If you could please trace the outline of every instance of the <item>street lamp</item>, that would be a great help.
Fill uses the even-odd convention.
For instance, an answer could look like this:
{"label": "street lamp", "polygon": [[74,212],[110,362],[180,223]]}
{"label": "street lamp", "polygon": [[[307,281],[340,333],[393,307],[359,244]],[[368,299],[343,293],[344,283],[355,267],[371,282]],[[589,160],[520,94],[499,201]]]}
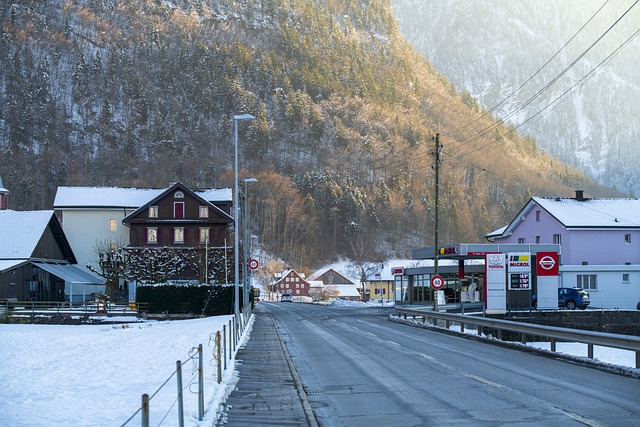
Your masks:
{"label": "street lamp", "polygon": [[235,322],[238,322],[239,310],[239,253],[238,249],[239,243],[239,226],[238,222],[239,212],[238,170],[238,121],[251,120],[256,118],[250,114],[233,115],[234,125],[234,200],[233,198],[234,206],[234,284],[234,314]]}
{"label": "street lamp", "polygon": [[243,310],[246,314],[249,300],[249,286],[250,284],[248,280],[248,260],[251,255],[248,250],[248,226],[249,218],[248,195],[248,184],[252,182],[257,182],[258,180],[254,178],[247,178],[243,180],[244,184],[243,186],[244,192],[244,205],[243,228],[243,266],[242,270],[243,284]]}

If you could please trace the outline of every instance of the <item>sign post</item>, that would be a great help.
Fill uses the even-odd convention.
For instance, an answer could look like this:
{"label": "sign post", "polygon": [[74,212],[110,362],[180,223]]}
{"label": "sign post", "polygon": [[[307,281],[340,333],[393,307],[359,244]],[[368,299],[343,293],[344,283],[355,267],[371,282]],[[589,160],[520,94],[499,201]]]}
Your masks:
{"label": "sign post", "polygon": [[485,260],[486,302],[486,314],[502,314],[506,313],[506,257],[504,253],[485,254]]}
{"label": "sign post", "polygon": [[536,301],[536,305],[538,309],[558,309],[558,286],[559,264],[558,252],[537,252],[536,272],[537,278]]}

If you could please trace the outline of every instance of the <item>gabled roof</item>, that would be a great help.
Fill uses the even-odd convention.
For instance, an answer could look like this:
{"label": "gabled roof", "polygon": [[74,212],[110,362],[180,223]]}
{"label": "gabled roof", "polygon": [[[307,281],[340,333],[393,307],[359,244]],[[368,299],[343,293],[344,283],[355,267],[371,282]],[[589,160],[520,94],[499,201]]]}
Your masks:
{"label": "gabled roof", "polygon": [[50,225],[55,236],[59,243],[64,254],[68,256],[72,263],[76,262],[69,244],[63,233],[59,222],[53,210],[29,211],[0,210],[0,237],[2,240],[0,247],[0,259],[7,260],[15,260],[28,259],[32,256],[46,229]]}
{"label": "gabled roof", "polygon": [[287,277],[293,274],[297,275],[300,279],[306,283],[310,283],[304,276],[304,275],[299,273],[293,269],[290,269],[283,271],[280,276],[276,278],[276,279],[272,284],[274,285],[284,281]]}
{"label": "gabled roof", "polygon": [[[136,209],[168,190],[166,189],[126,188],[114,187],[58,187],[54,202],[54,209],[95,208]],[[232,196],[231,189],[205,189],[193,192],[208,202],[232,202]]]}
{"label": "gabled roof", "polygon": [[0,193],[9,194],[9,192],[5,187],[4,189],[4,185],[2,181],[2,179],[0,176]]}
{"label": "gabled roof", "polygon": [[198,200],[204,205],[208,206],[211,209],[226,220],[233,221],[233,217],[228,214],[195,192],[191,190],[180,182],[177,182],[167,189],[163,190],[154,197],[138,207],[135,211],[126,216],[122,221],[125,222],[132,218],[133,218],[156,203],[161,199],[179,189],[185,193]]}
{"label": "gabled roof", "polygon": [[319,270],[312,274],[308,279],[314,280],[318,279],[328,274],[332,274],[336,276],[341,281],[332,283],[335,284],[353,285],[355,282],[347,278],[332,268],[328,268],[330,269],[325,269]]}
{"label": "gabled roof", "polygon": [[633,198],[587,198],[580,200],[573,198],[566,198],[532,197],[523,208],[507,226],[489,233],[485,237],[494,238],[511,234],[526,216],[537,206],[544,210],[566,228],[570,229],[574,228],[619,228],[623,229],[640,228],[640,200]]}

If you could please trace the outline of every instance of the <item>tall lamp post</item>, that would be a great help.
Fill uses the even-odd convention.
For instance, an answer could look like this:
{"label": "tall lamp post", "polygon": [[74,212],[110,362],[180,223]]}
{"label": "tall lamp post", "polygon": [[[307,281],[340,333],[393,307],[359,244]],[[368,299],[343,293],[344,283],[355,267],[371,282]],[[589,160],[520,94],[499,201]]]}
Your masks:
{"label": "tall lamp post", "polygon": [[238,248],[239,244],[239,226],[238,222],[239,214],[239,202],[238,179],[238,121],[251,120],[256,118],[250,114],[233,115],[234,125],[234,179],[234,197],[233,201],[234,207],[234,284],[234,317],[238,322],[239,312],[239,252]]}
{"label": "tall lamp post", "polygon": [[243,180],[244,184],[243,186],[244,190],[244,204],[243,227],[243,266],[242,270],[243,284],[243,310],[246,314],[249,300],[249,286],[250,284],[248,278],[248,260],[251,255],[248,250],[248,228],[249,218],[248,195],[248,183],[257,182],[257,179],[253,178],[247,178]]}

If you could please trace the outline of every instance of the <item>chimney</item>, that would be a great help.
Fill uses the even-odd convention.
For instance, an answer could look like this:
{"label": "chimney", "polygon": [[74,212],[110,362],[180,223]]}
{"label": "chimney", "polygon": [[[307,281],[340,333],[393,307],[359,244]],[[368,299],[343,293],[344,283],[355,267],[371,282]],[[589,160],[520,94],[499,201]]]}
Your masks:
{"label": "chimney", "polygon": [[0,176],[0,210],[6,210],[7,198],[7,194],[8,196],[9,192],[6,188],[5,190],[1,177]]}
{"label": "chimney", "polygon": [[578,201],[584,201],[584,191],[582,190],[575,190],[575,199]]}

